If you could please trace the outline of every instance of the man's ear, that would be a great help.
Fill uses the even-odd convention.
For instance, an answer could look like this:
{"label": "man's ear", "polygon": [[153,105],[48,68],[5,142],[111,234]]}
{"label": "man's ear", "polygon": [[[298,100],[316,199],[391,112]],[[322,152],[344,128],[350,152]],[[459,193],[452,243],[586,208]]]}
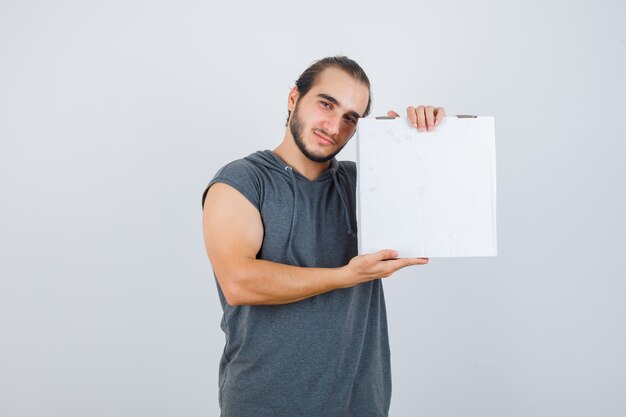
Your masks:
{"label": "man's ear", "polygon": [[288,96],[288,110],[293,112],[295,108],[296,103],[300,95],[296,85],[291,90]]}

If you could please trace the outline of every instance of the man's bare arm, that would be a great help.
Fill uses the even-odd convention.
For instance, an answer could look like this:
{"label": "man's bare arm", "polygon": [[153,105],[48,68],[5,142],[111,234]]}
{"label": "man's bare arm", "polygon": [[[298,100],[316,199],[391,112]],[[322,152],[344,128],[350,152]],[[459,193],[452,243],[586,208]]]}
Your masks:
{"label": "man's bare arm", "polygon": [[347,265],[337,268],[310,268],[298,267],[256,259],[262,244],[264,231],[260,213],[245,197],[231,186],[221,183],[215,183],[208,191],[204,205],[203,223],[205,247],[219,283],[228,303],[232,305],[275,304],[284,304],[298,301],[339,288],[346,288],[375,279],[387,277],[403,267],[428,263],[426,258],[408,258],[396,259],[397,253],[392,250],[384,250],[371,254],[354,257]]}

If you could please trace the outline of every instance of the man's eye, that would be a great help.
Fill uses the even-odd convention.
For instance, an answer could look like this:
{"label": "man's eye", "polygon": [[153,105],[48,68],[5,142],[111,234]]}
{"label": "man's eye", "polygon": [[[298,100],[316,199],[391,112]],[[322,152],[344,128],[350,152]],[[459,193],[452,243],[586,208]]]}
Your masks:
{"label": "man's eye", "polygon": [[354,118],[350,117],[346,117],[345,119],[348,123],[352,124],[356,124],[356,120]]}
{"label": "man's eye", "polygon": [[323,107],[328,108],[332,107],[330,105],[330,104],[324,101],[319,102],[321,103]]}

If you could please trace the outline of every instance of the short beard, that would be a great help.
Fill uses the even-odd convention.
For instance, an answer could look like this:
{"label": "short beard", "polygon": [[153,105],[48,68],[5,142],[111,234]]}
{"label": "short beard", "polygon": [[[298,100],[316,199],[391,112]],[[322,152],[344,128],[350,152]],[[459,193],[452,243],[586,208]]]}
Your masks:
{"label": "short beard", "polygon": [[302,138],[304,128],[298,112],[298,101],[290,118],[289,127],[292,135],[297,146],[304,155],[313,162],[322,163],[326,162],[334,158],[343,148],[345,144],[332,154],[328,155],[315,155],[308,150]]}

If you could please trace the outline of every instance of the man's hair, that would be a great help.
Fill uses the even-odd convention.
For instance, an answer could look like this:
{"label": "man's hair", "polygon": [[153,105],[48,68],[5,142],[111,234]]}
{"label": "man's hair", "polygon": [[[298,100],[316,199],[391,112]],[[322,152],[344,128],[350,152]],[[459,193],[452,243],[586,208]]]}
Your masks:
{"label": "man's hair", "polygon": [[[368,89],[369,96],[367,106],[362,117],[366,117],[370,111],[372,98],[371,95],[370,82],[366,74],[359,64],[353,60],[345,56],[336,56],[332,57],[327,57],[316,61],[303,72],[297,80],[295,84],[301,98],[309,91],[314,84],[319,74],[325,69],[331,67],[335,67],[344,71],[358,81],[362,82]],[[287,121],[287,125],[292,111],[288,111]]]}

